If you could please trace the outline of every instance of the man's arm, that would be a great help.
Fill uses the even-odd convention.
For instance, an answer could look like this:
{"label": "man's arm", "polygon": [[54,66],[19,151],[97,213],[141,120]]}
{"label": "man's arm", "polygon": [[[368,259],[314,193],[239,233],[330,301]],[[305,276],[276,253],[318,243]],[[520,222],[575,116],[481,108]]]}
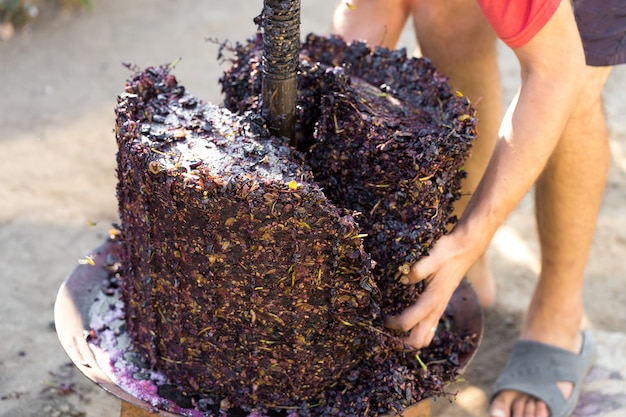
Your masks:
{"label": "man's arm", "polygon": [[522,78],[520,91],[510,106],[501,126],[499,139],[485,174],[464,213],[452,232],[439,240],[428,256],[415,263],[406,277],[406,283],[415,283],[424,279],[427,284],[425,291],[414,305],[406,309],[401,315],[389,318],[386,324],[390,327],[411,332],[406,342],[417,348],[430,344],[433,336],[432,328],[436,326],[447,305],[452,294],[467,270],[487,247],[493,235],[538,178],[556,146],[579,96],[580,84],[585,67],[584,53],[570,3],[564,0],[544,27],[526,44],[514,50],[520,62]]}

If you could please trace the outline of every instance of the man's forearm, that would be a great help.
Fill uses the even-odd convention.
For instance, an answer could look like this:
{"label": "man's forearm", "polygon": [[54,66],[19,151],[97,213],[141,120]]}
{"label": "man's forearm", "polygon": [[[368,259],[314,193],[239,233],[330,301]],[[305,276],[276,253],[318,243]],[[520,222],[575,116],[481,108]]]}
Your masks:
{"label": "man's forearm", "polygon": [[479,249],[485,249],[494,233],[536,181],[558,143],[564,128],[577,102],[580,90],[580,83],[585,69],[584,56],[572,13],[566,1],[542,31],[530,43],[515,51],[522,67],[522,83],[519,93],[511,104],[501,126],[500,137],[483,178],[455,229],[456,233],[463,234]]}

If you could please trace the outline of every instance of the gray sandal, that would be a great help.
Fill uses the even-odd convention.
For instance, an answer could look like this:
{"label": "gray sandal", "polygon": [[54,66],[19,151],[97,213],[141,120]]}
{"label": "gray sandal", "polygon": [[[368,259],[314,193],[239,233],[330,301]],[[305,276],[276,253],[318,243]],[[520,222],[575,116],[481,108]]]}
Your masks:
{"label": "gray sandal", "polygon": [[[549,409],[551,417],[568,417],[574,410],[581,392],[584,379],[595,359],[596,349],[587,333],[582,332],[583,342],[581,352],[577,355],[569,351],[538,342],[522,340],[516,342],[506,367],[494,384],[490,401],[490,403],[500,391],[509,390],[525,393],[545,402]],[[555,383],[564,381],[573,383],[573,392],[566,401]]]}

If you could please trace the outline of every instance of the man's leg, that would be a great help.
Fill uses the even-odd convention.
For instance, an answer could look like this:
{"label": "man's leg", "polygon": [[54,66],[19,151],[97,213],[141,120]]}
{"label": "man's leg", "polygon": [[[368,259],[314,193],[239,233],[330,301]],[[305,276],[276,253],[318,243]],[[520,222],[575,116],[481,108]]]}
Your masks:
{"label": "man's leg", "polygon": [[[578,353],[581,347],[580,327],[583,314],[582,290],[584,273],[607,177],[610,158],[607,133],[601,97],[602,88],[610,71],[610,67],[588,67],[588,77],[575,112],[570,119],[558,144],[536,186],[536,215],[540,241],[542,266],[539,280],[531,300],[521,339],[538,341]],[[494,399],[490,411],[492,417],[548,417],[549,413],[544,403],[512,391],[504,391]],[[566,398],[571,394],[573,387],[571,383],[558,383]]]}
{"label": "man's leg", "polygon": [[[463,185],[463,198],[456,203],[455,214],[461,215],[485,170],[497,138],[502,115],[501,90],[496,45],[496,36],[478,6],[475,0],[412,0],[411,12],[422,55],[432,60],[438,70],[450,78],[451,85],[470,98],[477,112],[478,124],[478,137],[473,147],[471,156],[464,167],[469,174]],[[470,269],[467,274],[477,291],[483,306],[490,306],[495,296],[495,283],[489,269],[486,256],[484,253]]]}
{"label": "man's leg", "polygon": [[348,42],[359,40],[365,41],[370,47],[379,46],[395,49],[398,40],[407,20],[409,13],[407,0],[352,0],[341,3],[336,7],[331,26],[331,33],[340,35]]}

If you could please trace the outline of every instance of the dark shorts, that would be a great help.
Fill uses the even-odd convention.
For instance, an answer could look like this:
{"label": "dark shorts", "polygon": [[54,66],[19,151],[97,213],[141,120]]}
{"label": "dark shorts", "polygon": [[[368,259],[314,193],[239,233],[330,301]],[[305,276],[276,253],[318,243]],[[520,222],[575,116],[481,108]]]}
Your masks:
{"label": "dark shorts", "polygon": [[583,43],[587,64],[591,66],[609,66],[626,63],[626,0],[572,0],[576,19]]}

